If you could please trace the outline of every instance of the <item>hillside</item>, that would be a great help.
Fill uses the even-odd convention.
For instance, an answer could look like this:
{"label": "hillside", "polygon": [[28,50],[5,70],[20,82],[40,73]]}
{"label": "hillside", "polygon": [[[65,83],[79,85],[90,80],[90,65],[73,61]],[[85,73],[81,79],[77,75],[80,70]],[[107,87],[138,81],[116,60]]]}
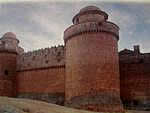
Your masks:
{"label": "hillside", "polygon": [[[25,99],[8,98],[6,97],[0,97],[0,113],[95,113],[97,112],[92,112],[88,111],[80,110],[69,108],[57,105],[44,102],[40,101]],[[142,112],[136,111],[129,111],[126,113],[148,113],[150,112],[146,112],[140,111]]]}

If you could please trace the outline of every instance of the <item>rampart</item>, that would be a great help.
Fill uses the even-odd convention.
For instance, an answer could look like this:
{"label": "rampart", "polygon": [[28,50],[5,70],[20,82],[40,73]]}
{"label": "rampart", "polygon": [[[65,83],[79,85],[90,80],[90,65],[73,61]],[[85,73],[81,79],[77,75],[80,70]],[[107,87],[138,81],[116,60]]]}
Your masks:
{"label": "rampart", "polygon": [[52,103],[59,104],[63,105],[64,101],[64,83],[65,67],[65,63],[64,54],[65,50],[64,46],[57,46],[59,47],[54,47],[42,49],[36,51],[24,53],[22,55],[18,56],[17,67],[17,91],[18,97],[30,98],[32,99],[43,100]]}
{"label": "rampart", "polygon": [[66,29],[64,33],[64,38],[65,42],[70,38],[71,38],[76,35],[82,34],[82,33],[97,32],[105,32],[113,34],[115,37],[116,39],[116,36],[118,40],[119,38],[119,33],[118,31],[119,27],[115,24],[111,22],[107,22],[109,21],[101,23],[93,22],[89,22],[82,24],[78,24],[78,26],[73,25]]}
{"label": "rampart", "polygon": [[65,52],[64,46],[60,46],[56,47],[57,46],[49,48],[48,48],[36,50],[32,52],[23,53],[23,54],[18,56],[17,65],[17,71],[20,71],[31,70],[45,68],[53,67],[57,67],[64,66],[65,65],[64,54],[64,50]]}
{"label": "rampart", "polygon": [[150,110],[150,89],[150,68],[149,70],[150,64],[150,53],[145,53],[143,54],[139,52],[139,53],[134,50],[134,51],[129,50],[125,50],[121,52],[120,53],[120,67],[121,91],[121,97],[124,104],[124,107],[128,109],[135,109],[146,110]]}

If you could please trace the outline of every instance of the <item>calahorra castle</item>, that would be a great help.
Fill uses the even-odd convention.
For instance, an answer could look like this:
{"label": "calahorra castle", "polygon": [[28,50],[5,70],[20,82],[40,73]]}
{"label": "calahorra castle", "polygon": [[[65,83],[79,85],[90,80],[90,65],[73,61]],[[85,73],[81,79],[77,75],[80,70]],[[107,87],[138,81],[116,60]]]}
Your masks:
{"label": "calahorra castle", "polygon": [[72,20],[73,24],[64,31],[64,39],[65,45],[37,50],[32,52],[25,52],[22,48],[18,46],[19,41],[14,33],[9,32],[4,34],[0,40],[0,95],[4,96],[35,99],[66,106],[94,111],[109,111],[122,112],[127,109],[150,110],[150,53],[141,53],[138,45],[134,46],[134,50],[125,49],[118,53],[119,27],[114,23],[107,21],[109,15],[97,7],[93,6],[89,6],[80,10],[80,11]]}

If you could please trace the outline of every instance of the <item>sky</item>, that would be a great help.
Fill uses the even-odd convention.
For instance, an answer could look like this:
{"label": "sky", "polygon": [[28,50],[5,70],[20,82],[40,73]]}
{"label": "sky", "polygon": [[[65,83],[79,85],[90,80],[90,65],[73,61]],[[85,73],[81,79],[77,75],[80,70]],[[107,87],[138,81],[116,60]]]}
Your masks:
{"label": "sky", "polygon": [[133,49],[133,45],[140,45],[141,52],[146,52],[146,53],[150,52],[150,0],[60,0],[4,0],[0,0],[0,37],[2,37],[4,33],[9,32],[14,32],[20,41],[20,46],[24,48],[25,51],[30,51],[42,48],[51,47],[51,46],[60,45],[64,44],[63,37],[63,33],[65,29],[72,25],[72,19],[80,10],[82,8],[89,5],[93,5],[98,7],[109,15],[109,19],[108,20],[113,22],[120,27],[120,39],[118,43],[119,51],[126,48],[129,49]]}

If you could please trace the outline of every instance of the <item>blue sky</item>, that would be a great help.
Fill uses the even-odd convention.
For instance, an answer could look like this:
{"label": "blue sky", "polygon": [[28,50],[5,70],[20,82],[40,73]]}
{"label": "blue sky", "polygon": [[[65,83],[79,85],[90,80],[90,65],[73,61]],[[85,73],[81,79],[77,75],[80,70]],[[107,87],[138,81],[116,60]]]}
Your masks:
{"label": "blue sky", "polygon": [[105,0],[105,2],[101,1],[102,0],[97,1],[83,0],[82,1],[76,0],[70,0],[69,2],[64,0],[61,1],[57,0],[57,2],[53,0],[43,0],[43,2],[35,0],[17,0],[21,2],[13,0],[8,0],[9,2],[4,1],[0,1],[0,37],[6,32],[10,31],[15,33],[20,41],[20,46],[24,48],[26,52],[41,48],[50,47],[56,45],[63,44],[63,34],[64,30],[72,24],[72,19],[74,15],[78,13],[80,9],[88,5],[94,5],[98,7],[102,10],[108,13],[109,17],[109,21],[116,23],[120,28],[120,39],[118,44],[119,46],[119,51],[125,48],[132,49],[133,45],[140,45],[141,51],[144,52],[150,52],[150,2],[143,2],[139,0],[131,2],[125,1],[127,2],[119,2],[119,0]]}

